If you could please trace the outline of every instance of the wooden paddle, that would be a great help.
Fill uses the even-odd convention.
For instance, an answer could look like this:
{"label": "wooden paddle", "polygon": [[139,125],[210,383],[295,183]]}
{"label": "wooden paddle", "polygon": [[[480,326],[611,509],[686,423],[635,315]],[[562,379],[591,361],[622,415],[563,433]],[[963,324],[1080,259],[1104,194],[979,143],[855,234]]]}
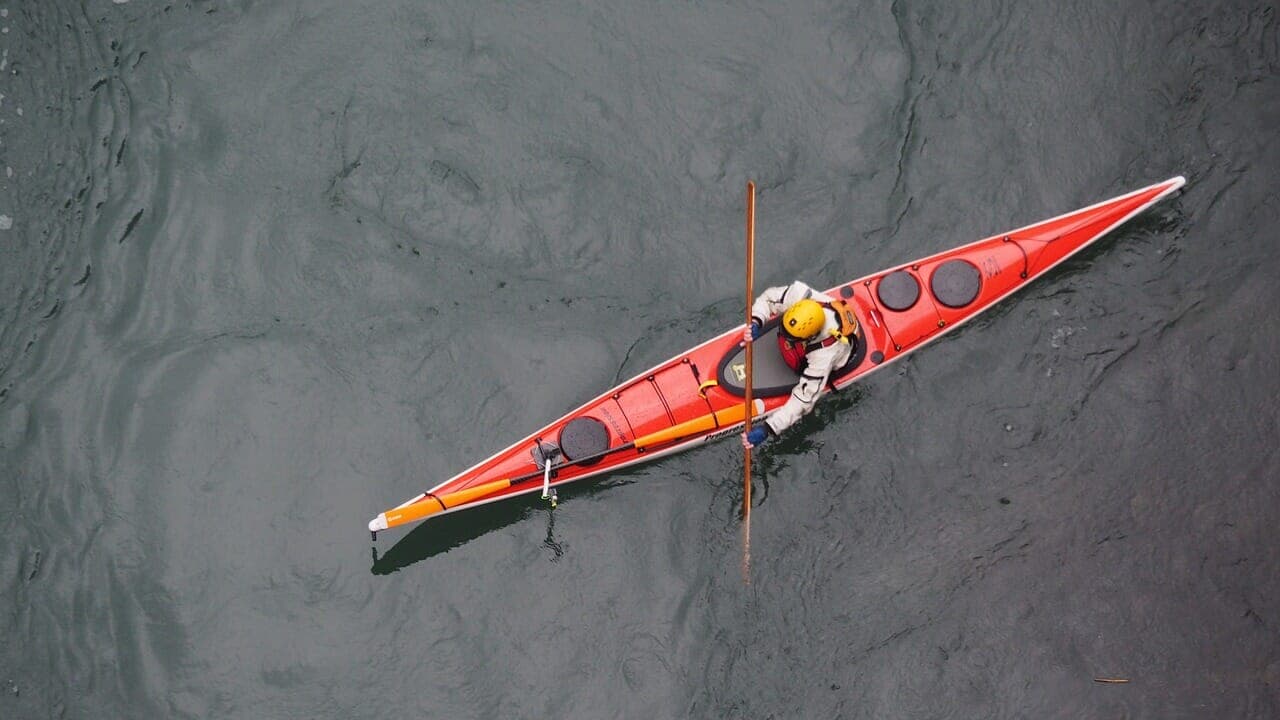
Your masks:
{"label": "wooden paddle", "polygon": [[[747,187],[746,224],[746,323],[749,328],[752,321],[752,306],[754,299],[753,287],[754,281],[754,235],[755,213],[755,183],[748,180]],[[751,430],[751,413],[745,409],[752,407],[753,395],[752,387],[753,375],[753,342],[747,342],[745,349],[744,415],[746,419],[744,434],[749,434]],[[744,521],[749,520],[751,501],[751,476],[752,454],[750,446],[744,448],[744,482],[743,515]]]}
{"label": "wooden paddle", "polygon": [[[744,441],[742,451],[742,583],[751,584],[751,447]],[[754,285],[755,281],[755,182],[746,181],[746,327],[751,327],[751,302],[755,301]],[[751,347],[756,344],[749,341],[746,345],[746,381],[742,395],[742,415],[746,415],[746,424],[742,431],[742,437],[751,432],[751,414],[748,409],[751,405]]]}

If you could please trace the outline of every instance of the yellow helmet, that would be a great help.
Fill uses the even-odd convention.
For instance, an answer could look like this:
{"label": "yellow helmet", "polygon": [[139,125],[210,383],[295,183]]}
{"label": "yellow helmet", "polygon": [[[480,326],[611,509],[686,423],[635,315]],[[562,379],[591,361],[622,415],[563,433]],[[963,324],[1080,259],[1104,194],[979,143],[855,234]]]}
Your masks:
{"label": "yellow helmet", "polygon": [[826,322],[823,306],[815,300],[806,298],[794,304],[783,313],[781,328],[789,335],[795,338],[805,340],[811,339],[820,333]]}

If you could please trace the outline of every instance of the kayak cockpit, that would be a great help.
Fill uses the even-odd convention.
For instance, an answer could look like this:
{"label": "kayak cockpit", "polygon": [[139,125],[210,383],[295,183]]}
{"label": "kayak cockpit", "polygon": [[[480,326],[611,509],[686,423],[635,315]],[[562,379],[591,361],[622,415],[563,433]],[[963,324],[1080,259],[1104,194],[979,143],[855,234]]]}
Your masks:
{"label": "kayak cockpit", "polygon": [[[761,335],[754,341],[752,393],[754,397],[766,398],[788,395],[799,381],[801,376],[786,364],[778,347],[778,328],[781,317],[774,317],[762,326]],[[745,396],[745,347],[740,344],[730,349],[722,358],[717,369],[717,380],[720,388],[731,395],[741,397]],[[863,338],[859,338],[850,359],[838,370],[832,374],[830,380],[835,381],[858,367],[866,356],[867,344]]]}

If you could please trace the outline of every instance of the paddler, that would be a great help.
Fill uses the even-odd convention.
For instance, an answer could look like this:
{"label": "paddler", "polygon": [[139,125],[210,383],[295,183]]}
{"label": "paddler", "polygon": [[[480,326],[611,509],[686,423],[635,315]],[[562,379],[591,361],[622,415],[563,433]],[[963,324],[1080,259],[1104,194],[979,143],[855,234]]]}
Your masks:
{"label": "paddler", "polygon": [[789,285],[768,288],[753,302],[751,323],[744,329],[743,341],[749,343],[760,337],[765,320],[782,313],[777,336],[779,351],[786,364],[800,376],[787,401],[763,423],[753,426],[750,432],[743,435],[743,447],[754,447],[787,429],[813,409],[833,371],[843,366],[850,358],[860,340],[860,330],[856,317],[847,303],[824,294],[798,280]]}

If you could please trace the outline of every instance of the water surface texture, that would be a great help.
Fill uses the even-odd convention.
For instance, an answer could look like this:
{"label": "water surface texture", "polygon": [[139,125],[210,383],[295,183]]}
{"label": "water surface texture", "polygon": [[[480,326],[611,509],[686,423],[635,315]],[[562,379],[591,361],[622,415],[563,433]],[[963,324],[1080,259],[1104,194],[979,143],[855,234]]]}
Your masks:
{"label": "water surface texture", "polygon": [[[501,2],[390,0],[2,0],[0,20],[0,718],[1271,718],[1280,716],[1280,320],[1280,200],[1280,21],[1267,2]],[[758,182],[757,283],[827,286],[1181,174],[1188,187],[978,321],[834,399],[758,456],[749,584],[741,576],[741,449],[729,441],[561,492],[557,510],[523,499],[382,535],[372,554],[365,522],[379,511],[444,479],[629,376],[742,320],[743,186]]]}

